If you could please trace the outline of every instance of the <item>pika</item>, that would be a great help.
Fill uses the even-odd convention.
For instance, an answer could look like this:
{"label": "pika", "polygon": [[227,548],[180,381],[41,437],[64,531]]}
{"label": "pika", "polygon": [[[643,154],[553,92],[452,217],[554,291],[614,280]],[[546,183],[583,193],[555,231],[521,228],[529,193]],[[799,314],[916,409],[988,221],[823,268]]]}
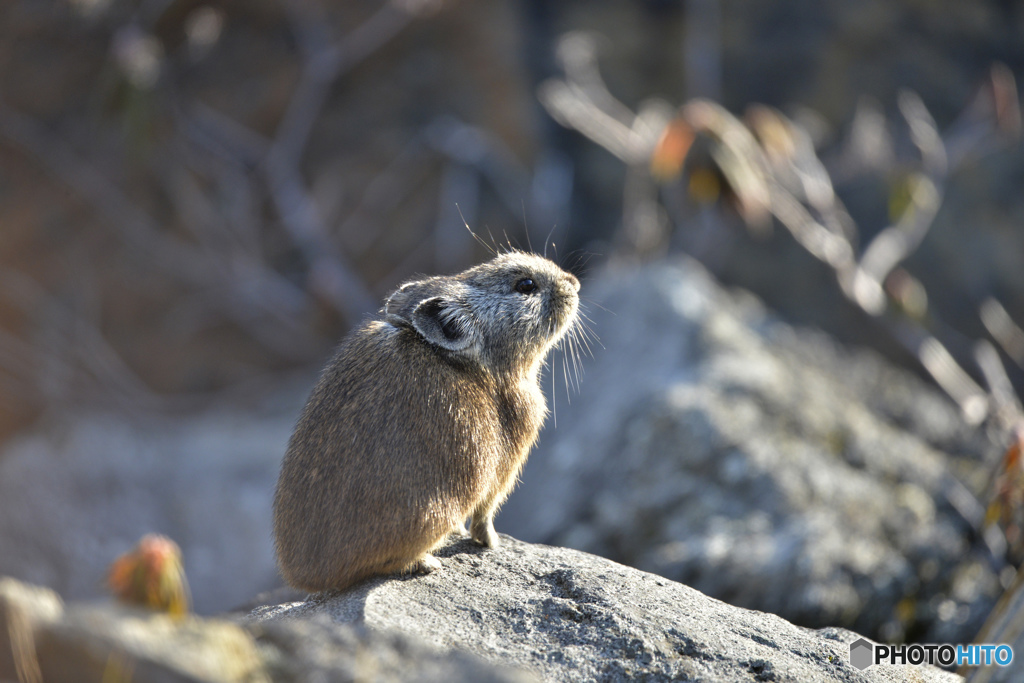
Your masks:
{"label": "pika", "polygon": [[274,536],[278,565],[285,580],[294,587],[311,591],[344,588],[370,576],[400,571],[426,573],[442,566],[430,552],[470,520],[469,536],[486,548],[499,545],[492,518],[515,484],[548,411],[538,382],[546,354],[578,323],[579,280],[547,259],[529,253],[511,251],[456,275],[431,277],[402,285],[387,298],[381,314],[345,338],[323,372],[301,414],[286,451],[274,499]]}

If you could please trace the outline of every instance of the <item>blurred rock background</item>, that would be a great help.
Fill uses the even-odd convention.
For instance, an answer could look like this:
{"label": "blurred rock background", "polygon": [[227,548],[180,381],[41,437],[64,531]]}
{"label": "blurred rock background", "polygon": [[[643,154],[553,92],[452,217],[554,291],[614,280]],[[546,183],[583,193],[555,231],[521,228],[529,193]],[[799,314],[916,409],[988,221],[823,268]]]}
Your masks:
{"label": "blurred rock background", "polygon": [[[528,539],[571,545],[688,582],[725,600],[778,612],[800,624],[849,626],[880,638],[969,639],[1016,568],[1012,510],[995,521],[985,516],[1013,427],[990,391],[982,411],[964,415],[965,397],[939,388],[919,353],[923,334],[940,341],[972,383],[988,388],[973,345],[988,337],[1018,395],[1024,381],[1012,326],[1000,340],[979,313],[990,300],[1017,323],[1024,322],[1024,167],[1015,81],[1024,71],[1024,7],[1011,2],[649,0],[645,2],[393,0],[13,0],[0,4],[0,474],[0,570],[78,598],[99,594],[105,564],[151,530],[181,544],[199,612],[225,610],[275,583],[267,519],[277,465],[298,408],[335,341],[413,272],[454,272],[487,256],[462,225],[464,218],[485,241],[552,249],[595,293],[590,312],[606,348],[583,360],[583,391],[567,402],[560,358],[548,379],[558,411],[498,527]],[[655,142],[680,104],[707,97],[739,116],[754,103],[778,108],[810,140],[851,221],[855,255],[905,215],[922,161],[912,124],[930,120],[942,132],[949,172],[938,177],[934,218],[898,267],[910,299],[884,283],[904,311],[872,317],[778,220],[747,222],[705,136],[693,144],[679,173],[654,183],[645,156],[630,163],[551,117],[551,82],[587,85],[618,118]],[[665,363],[629,364],[619,351],[639,346]],[[715,280],[750,290],[780,317],[721,287]],[[906,103],[918,101],[928,116],[906,116]],[[842,344],[872,348],[886,358],[845,350]],[[597,67],[572,49],[592,45]]]}

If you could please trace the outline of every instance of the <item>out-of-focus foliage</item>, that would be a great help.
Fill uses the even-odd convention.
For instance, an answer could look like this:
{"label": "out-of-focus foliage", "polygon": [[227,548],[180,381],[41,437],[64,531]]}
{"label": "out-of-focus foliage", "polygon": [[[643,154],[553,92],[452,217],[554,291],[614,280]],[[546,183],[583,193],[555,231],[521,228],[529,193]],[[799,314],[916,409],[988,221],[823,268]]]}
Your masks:
{"label": "out-of-focus foliage", "polygon": [[473,241],[461,224],[456,207],[475,225],[486,223],[501,235],[522,223],[527,210],[544,226],[553,213],[534,207],[525,162],[531,155],[529,90],[518,63],[519,35],[505,29],[517,18],[511,3],[481,6],[424,0],[333,2],[303,1],[81,0],[44,3],[16,0],[0,6],[0,376],[0,436],[48,406],[91,403],[145,411],[195,407],[204,395],[281,370],[318,363],[345,329],[375,308],[388,289],[413,272],[461,268],[476,259]]}
{"label": "out-of-focus foliage", "polygon": [[188,585],[183,566],[180,547],[169,538],[156,534],[148,534],[142,538],[133,550],[119,557],[111,564],[108,575],[108,585],[114,595],[125,603],[143,606],[158,611],[163,611],[175,616],[182,616],[188,613],[190,601]]}

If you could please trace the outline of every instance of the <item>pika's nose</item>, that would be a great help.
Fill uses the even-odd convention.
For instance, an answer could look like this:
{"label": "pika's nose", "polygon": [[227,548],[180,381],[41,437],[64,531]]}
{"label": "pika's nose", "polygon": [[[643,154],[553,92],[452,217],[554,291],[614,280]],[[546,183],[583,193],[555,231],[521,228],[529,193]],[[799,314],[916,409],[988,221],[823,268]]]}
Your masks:
{"label": "pika's nose", "polygon": [[566,279],[572,286],[575,292],[579,293],[580,287],[580,283],[577,277],[571,273],[566,273]]}

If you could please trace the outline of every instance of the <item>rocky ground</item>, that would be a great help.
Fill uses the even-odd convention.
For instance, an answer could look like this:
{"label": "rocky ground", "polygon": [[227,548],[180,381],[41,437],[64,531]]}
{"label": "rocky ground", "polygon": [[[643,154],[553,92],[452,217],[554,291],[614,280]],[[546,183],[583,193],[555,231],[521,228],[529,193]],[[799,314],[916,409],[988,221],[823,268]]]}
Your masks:
{"label": "rocky ground", "polygon": [[678,260],[640,268],[612,268],[590,281],[584,292],[601,344],[587,360],[580,390],[563,391],[560,362],[554,364],[557,428],[547,428],[525,471],[523,483],[498,517],[497,528],[525,539],[581,549],[682,582],[734,604],[776,613],[805,626],[843,625],[886,640],[970,641],[1001,591],[997,568],[962,513],[979,513],[968,489],[984,490],[985,454],[999,454],[983,433],[965,426],[952,403],[925,383],[870,354],[847,352],[823,334],[782,324],[748,295],[723,290],[695,261]]}
{"label": "rocky ground", "polygon": [[672,681],[676,680],[776,682],[959,681],[959,676],[930,667],[872,666],[861,672],[849,664],[849,644],[859,637],[842,629],[807,630],[775,616],[726,605],[684,585],[581,552],[522,543],[504,535],[502,548],[488,551],[461,539],[438,552],[444,567],[428,576],[395,576],[372,579],[342,593],[315,595],[306,601],[263,606],[248,616],[230,621],[145,615],[113,606],[62,605],[54,594],[6,579],[0,587],[0,642],[19,642],[16,658],[8,648],[0,648],[0,678],[15,676],[14,666],[39,666],[46,682],[99,680],[113,667],[134,672],[137,681],[246,681],[395,680],[466,681]]}

